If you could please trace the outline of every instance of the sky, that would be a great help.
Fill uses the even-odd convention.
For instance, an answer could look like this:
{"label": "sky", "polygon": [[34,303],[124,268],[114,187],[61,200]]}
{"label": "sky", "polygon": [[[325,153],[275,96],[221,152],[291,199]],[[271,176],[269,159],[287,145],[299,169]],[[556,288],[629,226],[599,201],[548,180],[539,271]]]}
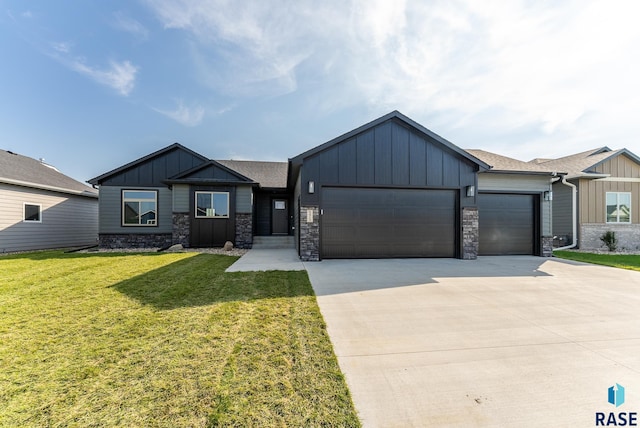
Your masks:
{"label": "sky", "polygon": [[461,148],[487,150],[526,161],[539,157],[558,157],[604,146],[640,153],[640,2],[611,0],[499,0],[342,0],[306,1],[178,0],[48,1],[0,0],[0,148],[45,161],[76,180],[85,181],[176,142],[212,159],[284,161],[396,109]]}

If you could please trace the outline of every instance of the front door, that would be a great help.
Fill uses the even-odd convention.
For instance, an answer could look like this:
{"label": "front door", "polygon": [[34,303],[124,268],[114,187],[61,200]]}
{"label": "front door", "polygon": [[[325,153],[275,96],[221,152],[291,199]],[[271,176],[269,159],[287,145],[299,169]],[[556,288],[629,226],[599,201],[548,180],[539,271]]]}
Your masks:
{"label": "front door", "polygon": [[272,234],[285,234],[285,235],[289,233],[288,226],[288,211],[287,200],[283,199],[272,199]]}

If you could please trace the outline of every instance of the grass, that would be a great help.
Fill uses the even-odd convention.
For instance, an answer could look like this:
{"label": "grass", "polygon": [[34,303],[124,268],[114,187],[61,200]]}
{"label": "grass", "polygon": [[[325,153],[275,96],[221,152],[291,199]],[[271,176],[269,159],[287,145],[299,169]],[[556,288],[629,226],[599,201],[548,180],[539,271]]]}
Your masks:
{"label": "grass", "polygon": [[554,256],[565,259],[615,267],[624,269],[640,271],[640,255],[601,254],[579,252],[573,251],[554,251]]}
{"label": "grass", "polygon": [[305,272],[224,273],[225,268],[235,261],[234,257],[193,253],[171,254],[66,254],[59,252],[41,252],[0,257],[0,426],[190,426],[360,426],[307,276]]}

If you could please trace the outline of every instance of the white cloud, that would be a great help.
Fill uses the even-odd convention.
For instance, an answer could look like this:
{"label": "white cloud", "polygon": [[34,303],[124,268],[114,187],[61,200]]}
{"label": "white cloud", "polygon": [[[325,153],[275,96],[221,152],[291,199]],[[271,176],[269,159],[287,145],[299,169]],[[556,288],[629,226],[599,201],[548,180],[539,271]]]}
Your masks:
{"label": "white cloud", "polygon": [[79,73],[87,76],[99,83],[110,87],[114,89],[120,94],[127,97],[134,88],[136,75],[138,71],[137,67],[133,65],[128,61],[116,62],[118,61],[110,61],[108,69],[101,69],[86,65],[81,59],[75,59],[68,61],[64,61],[73,70]]}
{"label": "white cloud", "polygon": [[148,29],[142,24],[140,22],[121,11],[119,11],[114,13],[114,19],[113,23],[114,27],[118,29],[129,33],[143,40],[148,39],[149,33]]}
{"label": "white cloud", "polygon": [[194,106],[190,108],[185,106],[182,100],[177,100],[177,108],[174,110],[165,110],[156,108],[152,108],[157,112],[160,113],[172,119],[185,126],[192,127],[201,123],[205,113],[205,109],[199,105]]}
{"label": "white cloud", "polygon": [[73,45],[69,42],[51,42],[50,44],[53,49],[58,52],[62,54],[66,54],[70,53],[72,46]]}
{"label": "white cloud", "polygon": [[[221,0],[148,1],[165,28],[182,30],[194,37],[193,58],[203,82],[219,91],[248,97],[304,91],[320,110],[360,105],[380,114],[396,108],[416,118],[431,117],[441,129],[466,129],[488,135],[512,136],[533,144],[548,144],[543,150],[559,150],[560,144],[628,145],[638,139],[640,124],[635,117],[640,105],[640,64],[633,54],[640,41],[640,28],[635,21],[640,11],[640,2],[603,0],[550,2],[488,0],[481,2],[473,0],[438,1],[330,0],[325,2],[287,1],[237,3]],[[477,142],[470,131],[462,145],[479,147],[488,142]],[[614,132],[622,138],[616,143],[604,140]]]}

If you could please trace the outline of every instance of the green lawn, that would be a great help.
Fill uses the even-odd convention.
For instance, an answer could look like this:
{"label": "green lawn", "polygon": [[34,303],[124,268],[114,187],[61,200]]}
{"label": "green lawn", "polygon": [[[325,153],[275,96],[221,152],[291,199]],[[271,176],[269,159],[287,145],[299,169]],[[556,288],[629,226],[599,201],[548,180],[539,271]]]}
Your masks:
{"label": "green lawn", "polygon": [[573,251],[554,251],[553,255],[560,258],[597,264],[632,270],[636,270],[640,271],[640,255],[599,254],[588,253]]}
{"label": "green lawn", "polygon": [[257,426],[360,426],[349,393],[340,371],[306,272],[223,273],[235,257],[191,253],[169,254],[69,254],[53,251],[0,256],[0,426],[130,426]]}

